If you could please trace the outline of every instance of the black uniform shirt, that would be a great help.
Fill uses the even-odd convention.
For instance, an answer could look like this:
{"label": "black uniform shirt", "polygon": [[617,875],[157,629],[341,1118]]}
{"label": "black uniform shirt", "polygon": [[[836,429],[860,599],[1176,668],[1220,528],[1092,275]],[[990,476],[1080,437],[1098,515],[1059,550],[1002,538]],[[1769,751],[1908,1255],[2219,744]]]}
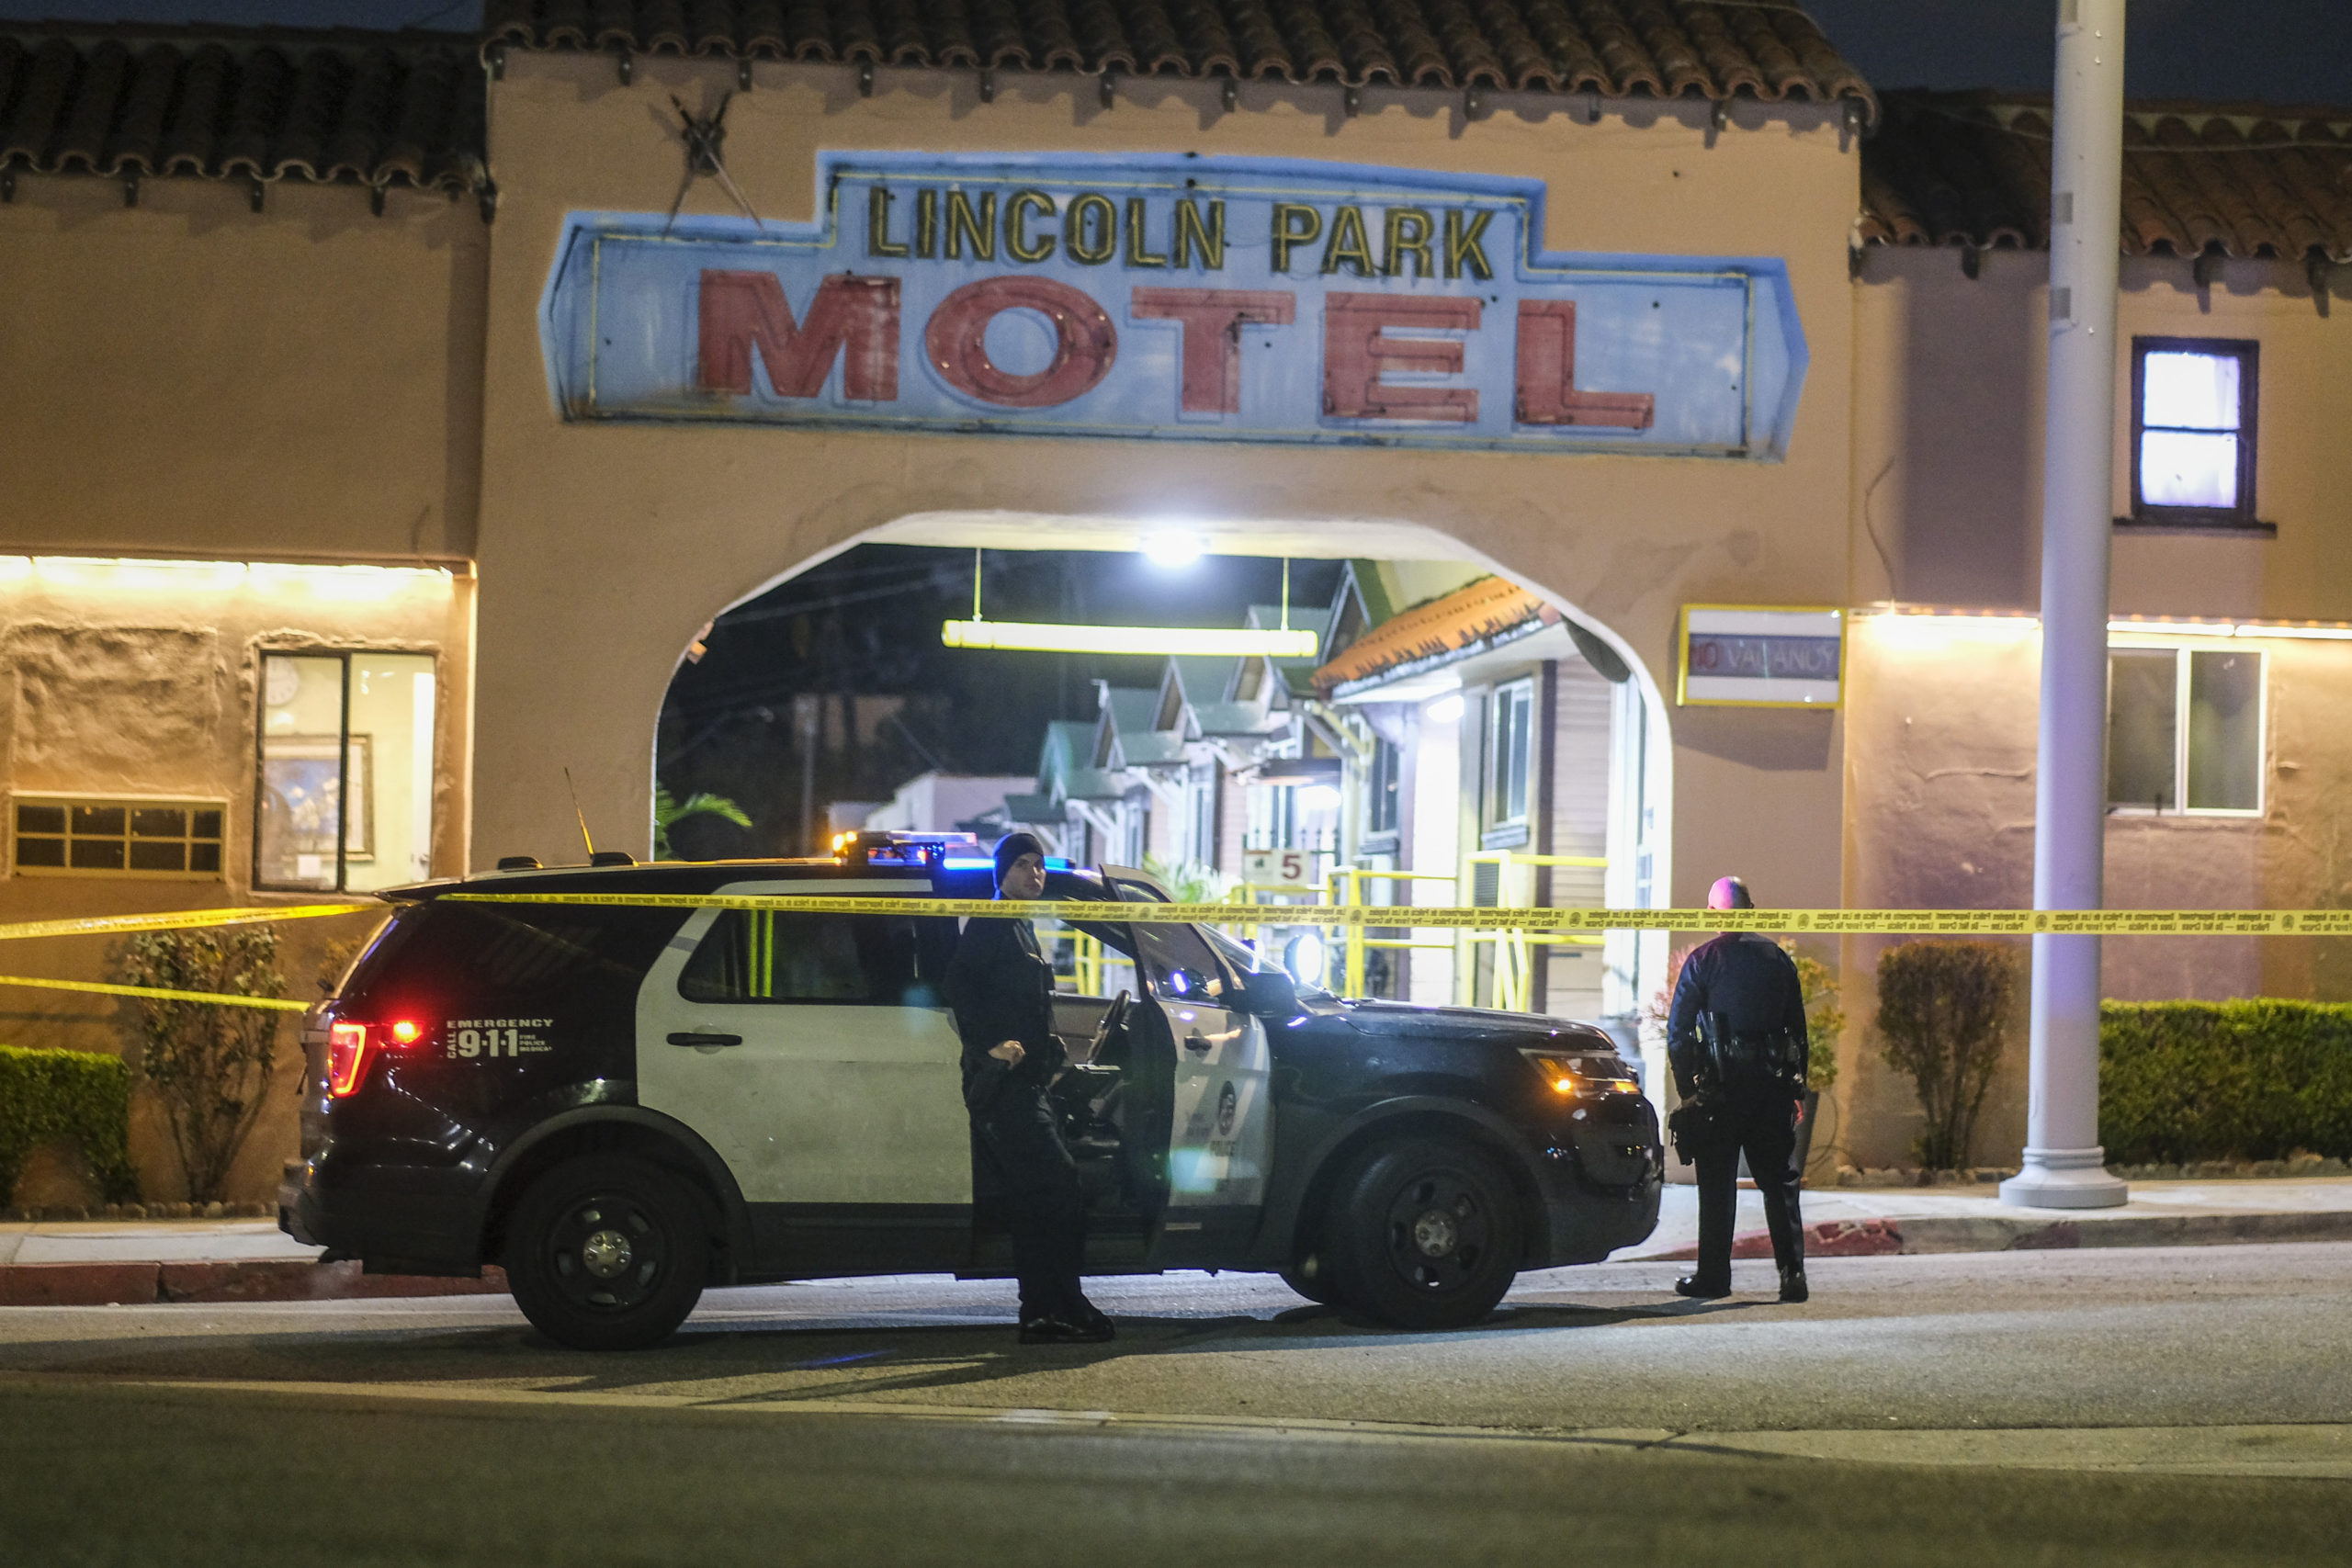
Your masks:
{"label": "black uniform shirt", "polygon": [[1697,1038],[1701,1015],[1711,1012],[1732,1038],[1777,1037],[1791,1030],[1801,1040],[1806,1037],[1805,1008],[1794,962],[1773,940],[1760,933],[1725,933],[1696,948],[1686,960],[1672,999],[1668,1028],[1668,1059],[1679,1093],[1687,1098],[1698,1088],[1695,1075],[1703,1056]]}
{"label": "black uniform shirt", "polygon": [[[1067,1055],[1052,1029],[1053,971],[1040,950],[1028,919],[976,917],[967,923],[945,977],[945,988],[960,1039],[964,1093],[967,1108],[977,1111],[988,1104],[1007,1083],[1042,1089],[1067,1062]],[[1025,1052],[1016,1068],[987,1054],[1006,1040],[1017,1041]]]}

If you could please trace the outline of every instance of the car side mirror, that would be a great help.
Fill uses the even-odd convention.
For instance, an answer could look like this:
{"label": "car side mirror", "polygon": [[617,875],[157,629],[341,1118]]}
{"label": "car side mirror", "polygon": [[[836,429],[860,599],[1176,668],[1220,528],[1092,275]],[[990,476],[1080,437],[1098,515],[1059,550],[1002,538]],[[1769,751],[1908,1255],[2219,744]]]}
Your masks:
{"label": "car side mirror", "polygon": [[1263,1018],[1289,1019],[1297,1016],[1301,1010],[1295,983],[1289,975],[1280,970],[1270,969],[1250,973],[1241,978],[1239,1002],[1241,1010]]}

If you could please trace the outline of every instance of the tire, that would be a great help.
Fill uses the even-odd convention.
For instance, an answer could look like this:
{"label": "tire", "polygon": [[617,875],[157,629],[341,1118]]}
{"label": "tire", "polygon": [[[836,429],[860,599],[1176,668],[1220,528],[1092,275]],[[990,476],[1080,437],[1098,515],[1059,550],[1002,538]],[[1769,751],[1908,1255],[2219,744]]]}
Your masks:
{"label": "tire", "polygon": [[697,1303],[708,1269],[711,1243],[695,1201],[680,1179],[641,1160],[619,1156],[589,1156],[567,1161],[537,1178],[525,1192],[510,1220],[503,1262],[514,1298],[530,1323],[548,1337],[573,1349],[626,1350],[648,1348],[671,1336]]}
{"label": "tire", "polygon": [[1417,1138],[1368,1150],[1355,1160],[1337,1183],[1325,1233],[1329,1274],[1336,1301],[1385,1325],[1413,1331],[1456,1329],[1476,1325],[1489,1315],[1515,1279],[1521,1249],[1520,1206],[1508,1179],[1490,1157],[1463,1143]]}

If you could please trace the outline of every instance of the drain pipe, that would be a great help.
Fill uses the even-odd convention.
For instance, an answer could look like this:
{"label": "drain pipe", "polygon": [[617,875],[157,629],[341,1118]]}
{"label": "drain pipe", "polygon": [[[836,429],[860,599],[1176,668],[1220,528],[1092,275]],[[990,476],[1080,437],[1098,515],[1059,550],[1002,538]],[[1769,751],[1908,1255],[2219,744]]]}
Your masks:
{"label": "drain pipe", "polygon": [[[2097,908],[2102,904],[2109,596],[2117,348],[2116,336],[2126,0],[2059,0],[2052,160],[2041,603],[2041,672],[2038,748],[2034,897],[2036,908]],[[2126,1185],[2108,1174],[2098,1138],[2100,942],[2096,936],[2033,936],[2029,1121],[2020,1172],[2000,1187],[2004,1203],[2071,1210],[2124,1203]]]}

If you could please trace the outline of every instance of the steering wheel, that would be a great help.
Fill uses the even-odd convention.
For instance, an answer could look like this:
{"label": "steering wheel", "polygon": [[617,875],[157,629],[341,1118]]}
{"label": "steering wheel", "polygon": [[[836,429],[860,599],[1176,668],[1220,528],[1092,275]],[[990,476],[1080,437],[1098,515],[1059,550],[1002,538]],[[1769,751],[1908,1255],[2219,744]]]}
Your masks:
{"label": "steering wheel", "polygon": [[1099,1023],[1090,1047],[1088,1059],[1090,1063],[1103,1064],[1105,1049],[1113,1044],[1125,1043],[1133,1005],[1131,993],[1123,988],[1107,1007]]}

